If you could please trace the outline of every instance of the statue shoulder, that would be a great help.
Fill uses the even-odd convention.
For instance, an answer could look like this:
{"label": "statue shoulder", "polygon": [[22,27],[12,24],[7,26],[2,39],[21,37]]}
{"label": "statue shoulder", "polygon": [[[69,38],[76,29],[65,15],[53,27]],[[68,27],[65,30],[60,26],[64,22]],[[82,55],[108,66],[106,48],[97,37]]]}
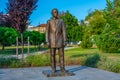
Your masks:
{"label": "statue shoulder", "polygon": [[50,23],[50,19],[49,21],[48,19],[47,24]]}

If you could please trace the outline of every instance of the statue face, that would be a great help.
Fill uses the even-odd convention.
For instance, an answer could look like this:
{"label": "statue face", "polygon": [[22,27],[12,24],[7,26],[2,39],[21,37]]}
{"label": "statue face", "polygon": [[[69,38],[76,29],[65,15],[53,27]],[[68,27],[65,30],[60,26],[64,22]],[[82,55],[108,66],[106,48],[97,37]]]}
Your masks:
{"label": "statue face", "polygon": [[55,8],[53,11],[52,9],[52,16],[56,18],[58,17],[58,12]]}

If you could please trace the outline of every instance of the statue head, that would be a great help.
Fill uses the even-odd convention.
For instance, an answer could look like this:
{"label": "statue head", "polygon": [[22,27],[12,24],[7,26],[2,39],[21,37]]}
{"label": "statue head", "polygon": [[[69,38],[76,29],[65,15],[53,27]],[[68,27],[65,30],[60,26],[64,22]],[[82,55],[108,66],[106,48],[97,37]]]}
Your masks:
{"label": "statue head", "polygon": [[55,8],[51,10],[53,11],[51,12],[53,17],[54,18],[56,18],[54,19],[58,18],[58,10]]}

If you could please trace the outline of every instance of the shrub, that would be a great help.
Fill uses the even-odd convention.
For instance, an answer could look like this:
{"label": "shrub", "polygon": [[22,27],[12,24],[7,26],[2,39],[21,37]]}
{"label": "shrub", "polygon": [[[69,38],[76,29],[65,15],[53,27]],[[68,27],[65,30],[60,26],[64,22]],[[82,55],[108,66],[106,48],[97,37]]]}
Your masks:
{"label": "shrub", "polygon": [[[19,63],[19,60],[15,58],[0,58],[0,68],[5,68],[12,67],[16,67],[11,65],[18,63]],[[17,66],[17,65],[16,64],[16,66]]]}
{"label": "shrub", "polygon": [[97,67],[98,60],[99,62],[100,60],[100,55],[98,54],[93,54],[95,55],[88,56],[85,61],[85,65],[84,63],[85,66],[93,67]]}
{"label": "shrub", "polygon": [[5,46],[9,46],[13,44],[14,43],[15,43],[16,38],[18,35],[18,33],[15,29],[11,28],[4,27],[0,27],[0,37],[1,35],[0,40],[0,44],[2,45],[2,49],[3,51]]}
{"label": "shrub", "polygon": [[119,29],[117,30],[113,30],[109,28],[111,27],[107,26],[106,26],[103,32],[99,35],[94,36],[95,41],[97,46],[101,51],[106,52],[118,52],[118,50],[120,46],[120,30]]}
{"label": "shrub", "polygon": [[93,44],[89,35],[85,34],[81,43],[81,47],[84,48],[91,48]]}
{"label": "shrub", "polygon": [[120,72],[120,60],[118,59],[113,60],[109,59],[104,63],[105,70],[111,71],[114,72],[118,72],[116,73]]}
{"label": "shrub", "polygon": [[39,54],[41,55],[31,55],[27,57],[26,56],[25,62],[32,67],[37,66],[46,66],[50,65],[50,62],[49,55]]}
{"label": "shrub", "polygon": [[39,54],[41,55],[31,55],[27,57],[23,60],[21,60],[14,58],[0,58],[0,68],[13,68],[26,67],[33,67],[42,66],[46,66],[50,65],[50,62],[49,55]]}
{"label": "shrub", "polygon": [[120,59],[112,58],[113,59],[106,57],[108,56],[101,56],[100,61],[98,63],[98,68],[103,69],[108,71],[117,72],[115,73],[120,73]]}

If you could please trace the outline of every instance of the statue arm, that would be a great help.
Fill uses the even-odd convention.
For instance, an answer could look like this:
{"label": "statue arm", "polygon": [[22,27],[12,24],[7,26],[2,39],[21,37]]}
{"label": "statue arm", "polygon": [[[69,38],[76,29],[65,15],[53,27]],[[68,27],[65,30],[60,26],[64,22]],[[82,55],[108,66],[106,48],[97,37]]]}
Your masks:
{"label": "statue arm", "polygon": [[66,45],[66,39],[67,41],[66,36],[66,28],[64,22],[62,20],[62,32],[63,36],[64,46]]}
{"label": "statue arm", "polygon": [[50,34],[49,25],[49,21],[47,21],[46,32],[46,43],[49,44],[49,32]]}

